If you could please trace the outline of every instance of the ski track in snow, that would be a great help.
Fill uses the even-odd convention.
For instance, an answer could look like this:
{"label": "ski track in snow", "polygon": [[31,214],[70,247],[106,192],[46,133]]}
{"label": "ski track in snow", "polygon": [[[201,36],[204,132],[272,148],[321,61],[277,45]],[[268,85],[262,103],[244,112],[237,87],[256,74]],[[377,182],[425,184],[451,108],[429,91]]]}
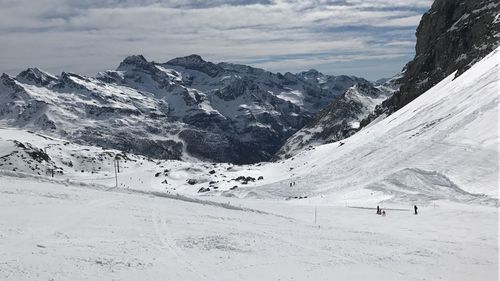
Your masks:
{"label": "ski track in snow", "polygon": [[164,217],[159,217],[155,211],[152,211],[151,217],[158,240],[160,241],[164,249],[167,249],[173,252],[178,261],[184,265],[185,269],[197,275],[204,280],[216,280],[197,270],[194,264],[188,260],[191,258],[185,256],[175,244],[175,242],[172,242],[172,238],[169,236],[167,227],[165,221]]}

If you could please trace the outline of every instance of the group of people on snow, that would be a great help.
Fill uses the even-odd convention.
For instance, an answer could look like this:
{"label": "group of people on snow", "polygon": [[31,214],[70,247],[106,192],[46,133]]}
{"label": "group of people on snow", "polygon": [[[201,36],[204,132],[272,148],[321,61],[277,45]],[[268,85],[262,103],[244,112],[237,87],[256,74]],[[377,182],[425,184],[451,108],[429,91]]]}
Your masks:
{"label": "group of people on snow", "polygon": [[381,209],[377,204],[377,210],[376,214],[379,215],[385,216],[386,214],[385,210]]}
{"label": "group of people on snow", "polygon": [[[385,210],[381,209],[379,205],[377,205],[376,214],[379,215],[385,216],[386,214]],[[418,213],[418,208],[415,204],[414,206],[414,214],[417,215]]]}

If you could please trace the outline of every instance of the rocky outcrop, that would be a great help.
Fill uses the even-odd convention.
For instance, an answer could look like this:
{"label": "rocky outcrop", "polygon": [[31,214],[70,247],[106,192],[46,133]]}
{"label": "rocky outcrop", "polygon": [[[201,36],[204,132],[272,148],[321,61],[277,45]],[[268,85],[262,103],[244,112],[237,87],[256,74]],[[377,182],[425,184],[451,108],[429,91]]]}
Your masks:
{"label": "rocky outcrop", "polygon": [[436,0],[429,11],[423,15],[416,33],[417,38],[415,58],[406,65],[404,74],[400,81],[400,90],[387,100],[377,107],[373,114],[361,123],[363,127],[381,115],[389,115],[401,108],[435,85],[443,79],[456,71],[458,76],[500,45],[500,3],[496,0]]}
{"label": "rocky outcrop", "polygon": [[52,83],[56,81],[57,81],[57,77],[54,76],[37,68],[28,68],[28,69],[20,73],[16,78],[17,80],[25,83],[43,86],[47,86]]}

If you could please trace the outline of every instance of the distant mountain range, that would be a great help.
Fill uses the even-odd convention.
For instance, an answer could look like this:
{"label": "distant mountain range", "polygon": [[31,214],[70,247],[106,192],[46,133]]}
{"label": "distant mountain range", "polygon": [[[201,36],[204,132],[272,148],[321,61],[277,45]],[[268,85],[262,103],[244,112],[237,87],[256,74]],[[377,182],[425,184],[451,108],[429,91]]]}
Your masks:
{"label": "distant mountain range", "polygon": [[[56,76],[35,68],[26,69],[14,78],[5,74],[0,77],[0,119],[13,126],[62,137],[83,144],[90,144],[163,159],[197,159],[217,162],[252,163],[269,160],[282,146],[286,140],[314,118],[315,114],[336,99],[342,98],[347,90],[356,85],[363,85],[372,88],[378,85],[361,78],[350,76],[329,76],[313,70],[296,74],[289,73],[279,74],[243,65],[207,62],[197,55],[176,58],[165,63],[148,62],[142,55],[126,57],[116,70],[98,73],[95,77],[87,77],[66,72]],[[370,93],[373,98],[387,97],[388,91]]]}

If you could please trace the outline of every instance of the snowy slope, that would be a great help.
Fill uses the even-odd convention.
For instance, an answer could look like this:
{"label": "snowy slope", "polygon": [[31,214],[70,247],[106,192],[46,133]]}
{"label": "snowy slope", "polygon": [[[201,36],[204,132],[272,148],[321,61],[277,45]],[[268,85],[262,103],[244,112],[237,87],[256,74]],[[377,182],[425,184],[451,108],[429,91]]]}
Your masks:
{"label": "snowy slope", "polygon": [[[388,210],[387,217],[376,216],[373,210],[338,207],[317,207],[317,220],[314,224],[314,206],[300,206],[277,202],[227,199],[231,205],[217,205],[204,202],[195,203],[149,195],[98,190],[58,184],[29,179],[1,178],[0,193],[0,280],[7,280],[183,280],[187,281],[212,280],[270,280],[366,280],[367,276],[379,280],[393,281],[442,280],[446,281],[497,280],[497,208],[453,204],[421,209],[421,213],[416,217],[409,212]],[[252,210],[237,208],[241,205],[252,206]]]}
{"label": "snowy slope", "polygon": [[[116,150],[108,150],[98,147],[80,145],[63,140],[36,133],[13,129],[0,128],[0,175],[43,178],[60,181],[71,180],[83,181],[92,184],[101,185],[101,180],[106,180],[105,183],[110,182],[114,177],[114,159],[118,155],[122,158],[121,162],[123,166],[127,166],[131,168],[142,165],[141,162],[146,161],[144,157],[124,154]],[[52,178],[52,170],[56,171]]]}
{"label": "snowy slope", "polygon": [[[429,202],[429,200],[447,198],[451,200],[498,203],[476,193],[498,198],[498,147],[499,143],[498,128],[498,92],[500,51],[497,49],[455,80],[453,74],[405,107],[384,120],[364,129],[351,137],[341,142],[320,146],[300,154],[290,160],[264,166],[260,169],[267,172],[264,177],[272,175],[276,181],[263,186],[236,190],[233,194],[240,197],[251,196],[282,198],[300,196],[323,196],[327,202],[343,202],[351,200],[372,198],[375,203],[381,200]],[[298,182],[296,186],[289,188],[288,183],[292,181]]]}

